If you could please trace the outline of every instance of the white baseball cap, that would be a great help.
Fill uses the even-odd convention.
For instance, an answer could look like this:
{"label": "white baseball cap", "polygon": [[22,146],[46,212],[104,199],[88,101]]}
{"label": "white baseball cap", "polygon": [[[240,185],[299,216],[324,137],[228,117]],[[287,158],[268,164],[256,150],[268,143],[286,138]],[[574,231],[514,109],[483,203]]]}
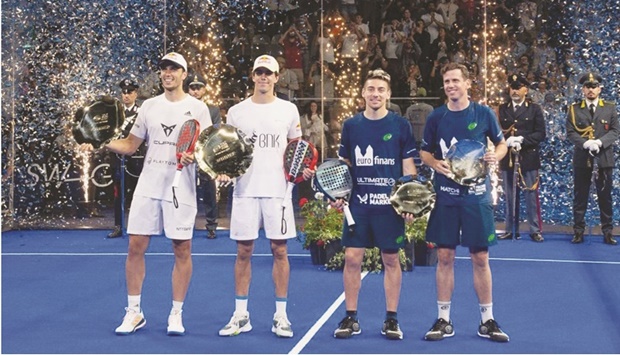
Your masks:
{"label": "white baseball cap", "polygon": [[279,65],[275,58],[271,56],[267,55],[260,55],[262,56],[257,57],[254,63],[253,70],[253,71],[260,67],[263,67],[275,73],[279,73]]}
{"label": "white baseball cap", "polygon": [[169,62],[182,68],[186,71],[187,71],[187,63],[185,59],[181,54],[175,52],[171,52],[167,54],[160,60],[159,66],[161,67],[166,63],[164,62]]}

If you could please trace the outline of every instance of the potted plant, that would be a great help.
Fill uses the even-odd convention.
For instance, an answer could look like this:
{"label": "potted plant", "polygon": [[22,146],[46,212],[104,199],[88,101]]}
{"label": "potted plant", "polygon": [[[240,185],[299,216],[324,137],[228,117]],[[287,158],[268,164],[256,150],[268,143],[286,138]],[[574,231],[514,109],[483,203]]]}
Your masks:
{"label": "potted plant", "polygon": [[300,233],[298,233],[298,238],[303,244],[303,248],[310,250],[313,264],[318,265],[324,265],[336,254],[342,250],[340,242],[342,231],[343,216],[342,212],[331,207],[328,202],[324,200],[322,194],[317,193],[314,200],[309,200],[303,197],[299,202],[301,215],[304,219],[304,223],[300,228]]}
{"label": "potted plant", "polygon": [[[325,265],[327,270],[341,270],[344,266],[344,250],[340,243],[343,225],[343,215],[341,211],[330,207],[329,203],[323,199],[323,194],[317,193],[314,200],[303,198],[299,202],[301,215],[305,222],[301,225],[298,238],[303,244],[304,249],[310,250],[313,264],[318,265]],[[436,265],[436,249],[434,244],[425,241],[425,235],[427,223],[427,215],[407,224],[405,229],[406,239],[405,248],[399,251],[399,258],[403,270],[411,271],[414,265]],[[366,250],[362,266],[363,271],[380,272],[383,268],[379,248],[371,248]]]}
{"label": "potted plant", "polygon": [[[312,261],[314,265],[325,265],[327,270],[341,270],[344,266],[344,251],[341,242],[343,223],[343,215],[342,211],[331,207],[323,198],[322,193],[317,193],[314,200],[309,201],[304,198],[300,199],[301,215],[305,220],[300,229],[298,237],[303,244],[304,249],[310,250]],[[382,268],[380,253],[378,248],[366,249],[362,269],[365,271],[380,272]]]}
{"label": "potted plant", "polygon": [[437,249],[435,243],[427,242],[425,238],[428,219],[428,214],[414,220],[412,223],[406,224],[405,232],[407,237],[407,243],[405,248],[405,252],[408,259],[407,270],[411,270],[413,265],[422,266],[431,266],[437,264]]}

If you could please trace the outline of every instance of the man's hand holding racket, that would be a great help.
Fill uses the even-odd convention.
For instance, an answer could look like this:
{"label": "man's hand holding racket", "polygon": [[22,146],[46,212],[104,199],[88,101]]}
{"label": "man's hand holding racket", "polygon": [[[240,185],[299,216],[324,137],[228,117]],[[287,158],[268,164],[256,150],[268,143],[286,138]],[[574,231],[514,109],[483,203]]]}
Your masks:
{"label": "man's hand holding racket", "polygon": [[178,201],[176,197],[175,190],[179,185],[182,171],[185,166],[194,162],[194,148],[200,132],[200,123],[194,119],[190,119],[183,123],[177,138],[176,149],[176,154],[178,163],[172,186],[173,198],[174,206],[178,208]]}
{"label": "man's hand holding racket", "polygon": [[314,186],[330,200],[332,207],[340,209],[344,212],[348,228],[353,233],[355,222],[349,209],[349,205],[348,201],[353,187],[353,181],[350,173],[348,164],[344,161],[340,160],[331,160],[323,163],[317,169],[314,179]]}
{"label": "man's hand holding racket", "polygon": [[304,180],[306,181],[310,180],[314,177],[316,170],[317,169],[311,168],[305,168],[303,171],[302,175]]}
{"label": "man's hand holding racket", "polygon": [[192,152],[190,153],[186,152],[182,152],[180,157],[179,162],[183,167],[191,164],[195,162],[194,153]]}

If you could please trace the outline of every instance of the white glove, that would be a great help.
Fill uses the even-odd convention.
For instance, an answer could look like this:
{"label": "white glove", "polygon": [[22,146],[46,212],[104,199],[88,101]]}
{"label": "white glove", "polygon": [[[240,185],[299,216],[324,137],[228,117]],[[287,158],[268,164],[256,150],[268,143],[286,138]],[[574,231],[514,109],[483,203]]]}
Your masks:
{"label": "white glove", "polygon": [[594,154],[598,154],[600,150],[599,146],[595,143],[589,146],[589,148],[590,152]]}
{"label": "white glove", "polygon": [[519,148],[520,150],[520,145],[523,141],[523,137],[521,136],[512,136],[508,138],[506,142],[509,148],[510,147],[515,147],[515,143],[518,144],[519,144]]}
{"label": "white glove", "polygon": [[583,145],[583,149],[588,150],[590,150],[590,148],[592,145],[596,145],[595,141],[593,140],[587,140]]}
{"label": "white glove", "polygon": [[594,143],[600,148],[602,148],[602,141],[599,139],[595,140],[594,139]]}
{"label": "white glove", "polygon": [[512,143],[512,146],[515,151],[520,151],[521,149],[521,145],[520,143],[515,141],[515,142]]}

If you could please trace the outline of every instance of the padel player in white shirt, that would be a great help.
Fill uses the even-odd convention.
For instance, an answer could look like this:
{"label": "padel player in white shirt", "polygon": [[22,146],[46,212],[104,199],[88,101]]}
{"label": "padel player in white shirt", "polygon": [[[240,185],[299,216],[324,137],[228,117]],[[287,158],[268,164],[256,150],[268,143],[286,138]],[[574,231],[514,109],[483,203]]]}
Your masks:
{"label": "padel player in white shirt", "polygon": [[[255,84],[253,96],[230,108],[227,117],[227,123],[238,128],[249,137],[254,139],[253,161],[245,174],[237,178],[234,190],[232,208],[230,237],[237,242],[237,258],[235,264],[235,311],[229,322],[219,332],[219,336],[231,336],[252,330],[248,309],[248,298],[251,275],[251,258],[254,247],[254,241],[259,237],[259,228],[264,227],[266,237],[270,240],[271,248],[274,259],[272,275],[274,279],[276,300],[276,310],[271,331],[280,337],[292,337],[293,333],[286,312],[290,267],[288,259],[286,240],[296,236],[294,215],[290,196],[284,197],[287,183],[284,174],[283,157],[286,146],[289,140],[298,138],[302,135],[298,110],[294,104],[277,98],[274,93],[274,84],[278,81],[279,65],[273,57],[261,54],[255,61],[251,78]],[[313,171],[305,168],[304,179],[312,178]],[[286,220],[287,230],[284,234],[281,229],[282,218]],[[284,216],[282,217],[282,206],[283,198],[287,198]]]}

